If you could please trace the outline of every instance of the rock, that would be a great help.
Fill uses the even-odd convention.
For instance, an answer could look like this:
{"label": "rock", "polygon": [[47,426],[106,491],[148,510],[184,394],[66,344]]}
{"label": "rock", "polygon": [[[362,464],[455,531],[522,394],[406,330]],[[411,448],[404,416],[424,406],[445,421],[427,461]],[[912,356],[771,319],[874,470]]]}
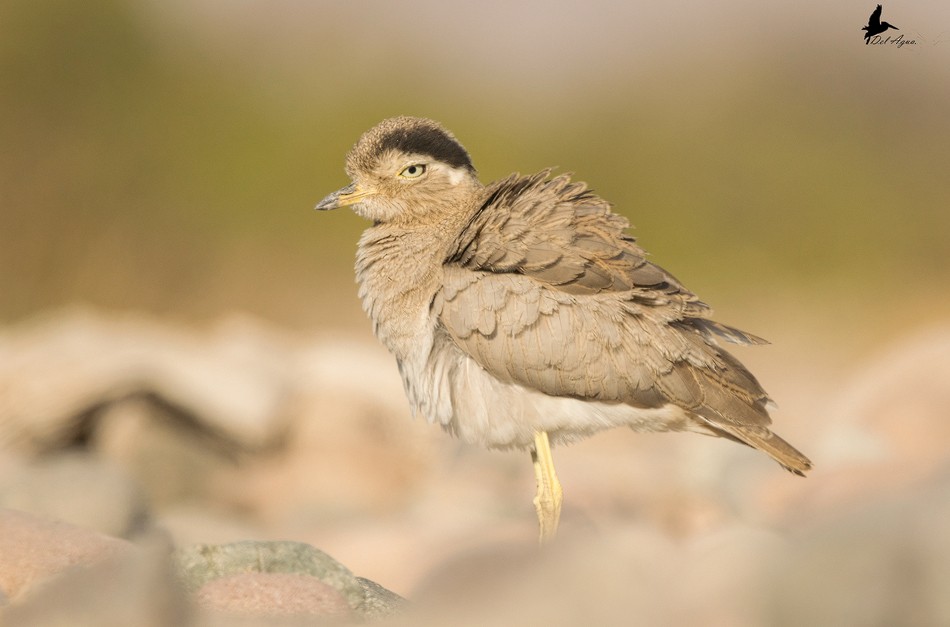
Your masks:
{"label": "rock", "polygon": [[467,626],[486,625],[558,625],[685,624],[670,619],[669,609],[678,590],[674,576],[677,560],[675,548],[660,535],[647,529],[628,530],[614,529],[603,535],[580,534],[563,543],[562,538],[541,550],[534,544],[506,542],[457,555],[425,579],[415,597],[406,624]]}
{"label": "rock", "polygon": [[0,333],[0,445],[36,452],[64,447],[83,435],[102,408],[118,400],[133,396],[176,408],[208,432],[241,449],[256,450],[273,444],[285,430],[283,407],[288,396],[286,349],[276,335],[243,317],[223,320],[210,334],[200,335],[134,315],[106,316],[75,309],[12,327]]}
{"label": "rock", "polygon": [[839,517],[816,524],[796,534],[784,559],[773,564],[765,577],[770,583],[767,599],[769,612],[760,624],[786,625],[950,625],[950,596],[946,594],[950,573],[950,471],[948,466],[940,481],[906,493],[855,507]]}
{"label": "rock", "polygon": [[243,517],[236,516],[231,512],[225,511],[208,504],[193,503],[166,508],[155,517],[154,522],[155,526],[168,533],[172,539],[175,546],[184,547],[200,544],[220,544],[243,541],[249,538],[268,538],[268,532],[266,526],[255,524]]}
{"label": "rock", "polygon": [[14,601],[31,587],[74,566],[89,565],[130,551],[133,547],[130,543],[86,529],[25,513],[7,509],[0,509],[0,588]]}
{"label": "rock", "polygon": [[358,616],[376,618],[390,615],[400,609],[405,602],[397,595],[372,582],[358,579],[344,566],[323,552],[307,544],[286,541],[270,542],[247,541],[221,545],[199,545],[177,551],[176,557],[182,582],[187,589],[193,592],[204,606],[239,614],[264,615],[312,614],[322,616],[339,616],[344,606]]}
{"label": "rock", "polygon": [[102,410],[89,442],[91,451],[122,466],[142,486],[150,504],[157,509],[184,502],[213,502],[218,500],[222,478],[236,467],[235,453],[213,434],[208,432],[173,408],[140,398],[128,398],[113,403]]}
{"label": "rock", "polygon": [[144,544],[135,545],[84,529],[9,510],[0,510],[0,592],[11,597],[7,605],[0,608],[0,623],[22,626],[176,626],[193,624],[195,617],[187,593],[208,613],[201,625],[313,624],[313,620],[358,620],[391,616],[407,604],[403,599],[369,580],[356,578],[350,571],[324,553],[308,545],[292,542],[245,542],[216,546],[202,545],[172,553],[167,538],[152,534],[142,536]]}
{"label": "rock", "polygon": [[[219,586],[226,584],[216,584],[207,592],[208,585],[219,580],[250,574],[279,574],[311,577],[334,589],[351,609],[359,615],[379,615],[387,606],[396,609],[395,595],[377,585],[370,586],[359,581],[347,568],[319,549],[299,542],[247,542],[218,545],[198,545],[176,552],[182,580],[186,588],[200,595],[210,595],[211,600],[228,596]],[[303,578],[258,578],[233,580],[223,590],[234,590],[236,585],[240,590],[259,589],[261,594],[254,594],[258,604],[265,598],[281,599],[280,583],[296,586],[310,586],[312,602],[317,603],[320,597],[330,607],[331,601],[312,584],[308,584]],[[366,589],[371,589],[369,598]]]}
{"label": "rock", "polygon": [[945,417],[950,401],[950,328],[936,328],[908,337],[888,347],[867,366],[856,373],[832,408],[831,414],[835,419],[820,453],[837,467],[852,466],[888,466],[889,471],[900,476],[902,481],[929,476],[950,461],[950,449],[945,445],[950,439],[950,422]]}
{"label": "rock", "polygon": [[184,584],[188,590],[195,591],[211,581],[223,577],[252,572],[271,573],[294,573],[311,575],[339,590],[351,606],[357,608],[362,604],[363,596],[362,588],[352,573],[341,564],[321,551],[307,544],[287,541],[267,542],[247,541],[221,545],[200,545],[176,551]]}
{"label": "rock", "polygon": [[950,463],[950,422],[947,418],[950,397],[950,328],[937,328],[921,332],[887,346],[847,381],[837,398],[829,402],[824,422],[826,429],[821,439],[810,453],[817,463],[807,481],[788,482],[773,476],[758,486],[760,508],[782,510],[786,519],[796,524],[834,516],[855,506],[891,497],[927,484]]}
{"label": "rock", "polygon": [[29,593],[12,605],[0,611],[0,623],[22,627],[124,627],[132,624],[138,627],[186,627],[192,624],[192,607],[173,574],[168,547],[158,540],[143,548],[137,548],[111,555],[93,564],[69,569],[58,576],[30,589]]}
{"label": "rock", "polygon": [[252,572],[227,576],[210,581],[199,588],[195,595],[198,604],[207,609],[231,615],[248,617],[271,618],[281,617],[294,618],[318,617],[339,619],[352,617],[352,611],[346,600],[337,589],[313,576],[298,573]]}
{"label": "rock", "polygon": [[395,593],[368,579],[357,576],[357,580],[362,587],[364,592],[363,617],[370,619],[380,619],[387,618],[407,609],[409,605],[407,600]]}
{"label": "rock", "polygon": [[121,468],[87,454],[69,453],[24,463],[9,470],[0,478],[0,506],[33,514],[46,518],[59,520],[114,536],[127,538],[143,529],[148,518],[146,505],[140,486]]}

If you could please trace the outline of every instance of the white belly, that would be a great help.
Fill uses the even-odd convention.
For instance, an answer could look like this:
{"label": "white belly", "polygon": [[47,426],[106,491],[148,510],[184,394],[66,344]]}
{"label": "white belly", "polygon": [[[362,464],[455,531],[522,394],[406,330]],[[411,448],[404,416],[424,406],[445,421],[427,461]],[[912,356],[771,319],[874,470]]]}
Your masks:
{"label": "white belly", "polygon": [[[527,448],[533,445],[536,431],[546,431],[554,442],[561,443],[573,441],[613,427],[626,426],[638,431],[663,431],[702,430],[686,411],[674,405],[668,405],[658,408],[638,408],[627,404],[587,401],[570,397],[551,396],[518,384],[499,381],[456,347],[449,338],[436,338],[425,373],[403,372],[410,401],[415,411],[469,442],[493,448]],[[407,376],[417,376],[416,385],[409,385]]]}

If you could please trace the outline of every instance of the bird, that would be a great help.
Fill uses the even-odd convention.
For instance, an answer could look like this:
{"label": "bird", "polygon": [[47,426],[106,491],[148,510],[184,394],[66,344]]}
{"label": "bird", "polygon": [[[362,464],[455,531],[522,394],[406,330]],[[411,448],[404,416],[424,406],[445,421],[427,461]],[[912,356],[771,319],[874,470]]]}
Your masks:
{"label": "bird", "polygon": [[400,116],[384,120],[363,134],[347,154],[345,168],[351,183],[320,200],[317,211],[348,207],[371,223],[359,239],[355,267],[359,296],[377,338],[394,355],[412,411],[465,441],[491,449],[530,451],[538,488],[534,500],[542,545],[557,534],[563,495],[550,448],[621,426],[641,432],[684,431],[722,437],[758,449],[793,473],[803,476],[812,466],[810,459],[769,429],[772,401],[757,380],[721,343],[755,345],[766,341],[711,319],[711,309],[668,272],[650,261],[628,231],[630,223],[583,183],[548,169],[529,175],[514,174],[487,185],[481,183],[468,152],[449,130],[427,118]]}
{"label": "bird", "polygon": [[867,31],[864,36],[866,45],[869,44],[871,37],[882,33],[891,28],[898,30],[900,29],[886,22],[881,22],[882,5],[878,4],[870,16],[867,25],[861,28],[862,30]]}

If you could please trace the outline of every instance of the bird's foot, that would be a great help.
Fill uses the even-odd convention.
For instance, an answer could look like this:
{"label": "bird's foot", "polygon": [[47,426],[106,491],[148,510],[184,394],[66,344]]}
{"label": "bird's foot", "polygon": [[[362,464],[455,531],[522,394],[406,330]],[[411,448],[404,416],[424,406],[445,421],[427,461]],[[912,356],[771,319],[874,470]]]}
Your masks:
{"label": "bird's foot", "polygon": [[540,431],[535,434],[535,445],[532,455],[537,483],[537,493],[534,499],[534,503],[538,516],[540,528],[540,541],[542,545],[553,540],[557,532],[561,508],[563,491],[555,470],[548,436],[546,432]]}

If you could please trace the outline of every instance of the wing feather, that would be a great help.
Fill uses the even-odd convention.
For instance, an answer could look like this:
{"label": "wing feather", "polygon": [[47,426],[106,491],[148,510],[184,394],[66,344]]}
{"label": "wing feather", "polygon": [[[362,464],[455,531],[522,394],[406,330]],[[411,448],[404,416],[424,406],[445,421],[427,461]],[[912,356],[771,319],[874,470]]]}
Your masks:
{"label": "wing feather", "polygon": [[712,431],[765,450],[791,470],[805,471],[807,459],[769,431],[768,396],[752,374],[718,344],[718,339],[741,344],[764,343],[760,338],[711,320],[711,310],[672,275],[650,261],[627,232],[628,220],[611,212],[608,204],[565,175],[550,178],[548,170],[529,177],[513,176],[486,189],[486,199],[453,244],[443,267],[443,287],[432,303],[435,313],[450,338],[483,368],[502,381],[518,383],[550,394],[654,408],[673,403],[687,410]]}

